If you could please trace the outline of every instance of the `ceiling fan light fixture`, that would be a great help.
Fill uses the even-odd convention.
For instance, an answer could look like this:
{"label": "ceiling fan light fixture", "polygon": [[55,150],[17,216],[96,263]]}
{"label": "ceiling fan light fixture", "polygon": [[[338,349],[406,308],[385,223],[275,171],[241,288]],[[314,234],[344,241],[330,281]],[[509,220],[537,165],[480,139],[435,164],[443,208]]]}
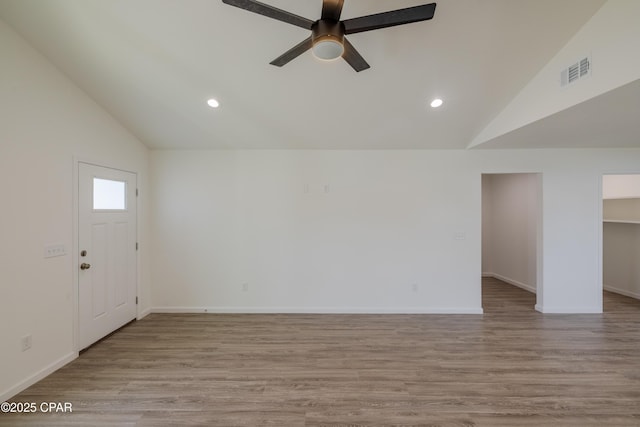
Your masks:
{"label": "ceiling fan light fixture", "polygon": [[321,60],[331,61],[341,57],[344,52],[344,27],[339,21],[321,19],[312,25],[312,51],[315,57]]}
{"label": "ceiling fan light fixture", "polygon": [[339,58],[343,55],[344,51],[344,46],[337,39],[330,37],[325,37],[314,42],[312,50],[315,57],[319,59],[327,61],[331,61]]}

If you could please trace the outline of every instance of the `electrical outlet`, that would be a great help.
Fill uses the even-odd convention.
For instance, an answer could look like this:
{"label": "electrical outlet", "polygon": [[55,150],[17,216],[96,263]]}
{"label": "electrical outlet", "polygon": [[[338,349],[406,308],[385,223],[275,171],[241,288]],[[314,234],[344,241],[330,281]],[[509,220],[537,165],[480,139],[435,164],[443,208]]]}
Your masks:
{"label": "electrical outlet", "polygon": [[64,256],[67,254],[65,245],[63,244],[59,244],[57,245],[51,245],[45,246],[44,251],[44,258],[48,258],[60,256]]}
{"label": "electrical outlet", "polygon": [[242,286],[242,291],[244,292],[248,292],[249,288],[249,284],[247,283],[243,283]]}
{"label": "electrical outlet", "polygon": [[462,231],[456,231],[453,236],[454,240],[465,240],[466,238],[466,232]]}
{"label": "electrical outlet", "polygon": [[22,336],[21,342],[22,346],[22,350],[23,352],[29,350],[32,346],[32,337],[31,335],[27,335],[23,337]]}

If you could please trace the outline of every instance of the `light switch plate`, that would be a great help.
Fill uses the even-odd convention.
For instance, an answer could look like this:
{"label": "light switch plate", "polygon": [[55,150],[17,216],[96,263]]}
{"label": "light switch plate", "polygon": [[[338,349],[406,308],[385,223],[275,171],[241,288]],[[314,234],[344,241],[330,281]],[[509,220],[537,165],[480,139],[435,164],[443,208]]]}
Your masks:
{"label": "light switch plate", "polygon": [[61,244],[57,244],[59,245],[51,245],[45,246],[44,251],[44,258],[49,258],[53,257],[64,256],[67,254],[65,245]]}

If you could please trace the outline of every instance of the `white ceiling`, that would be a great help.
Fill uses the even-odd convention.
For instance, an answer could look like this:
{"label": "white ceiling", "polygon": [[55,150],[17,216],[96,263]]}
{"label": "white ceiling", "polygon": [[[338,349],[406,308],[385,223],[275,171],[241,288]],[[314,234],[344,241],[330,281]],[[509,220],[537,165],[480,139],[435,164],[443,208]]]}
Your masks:
{"label": "white ceiling", "polygon": [[500,136],[478,146],[478,148],[506,148],[597,148],[608,147],[625,148],[638,147],[640,140],[640,79],[632,82],[542,119]]}
{"label": "white ceiling", "polygon": [[[309,51],[280,69],[268,63],[309,35],[309,31],[223,4],[220,0],[0,0],[0,16],[150,148],[313,148],[324,149],[405,148],[464,148],[599,8],[605,0],[439,0],[434,20],[357,34],[347,37],[372,67],[357,74],[344,61],[318,62]],[[427,3],[416,0],[346,0],[342,19]],[[272,5],[314,20],[320,17],[321,0],[262,0]],[[433,97],[443,97],[445,105],[434,111],[427,105]],[[205,101],[214,96],[223,104],[216,110],[210,109]]]}

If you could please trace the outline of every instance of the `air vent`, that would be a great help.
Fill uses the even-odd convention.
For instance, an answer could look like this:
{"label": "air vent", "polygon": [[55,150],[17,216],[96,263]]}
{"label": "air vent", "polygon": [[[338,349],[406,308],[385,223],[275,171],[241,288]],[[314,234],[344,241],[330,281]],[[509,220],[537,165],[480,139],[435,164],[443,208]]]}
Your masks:
{"label": "air vent", "polygon": [[587,56],[578,61],[566,68],[561,71],[560,79],[561,87],[564,87],[577,81],[582,78],[589,76],[591,71],[591,58]]}

